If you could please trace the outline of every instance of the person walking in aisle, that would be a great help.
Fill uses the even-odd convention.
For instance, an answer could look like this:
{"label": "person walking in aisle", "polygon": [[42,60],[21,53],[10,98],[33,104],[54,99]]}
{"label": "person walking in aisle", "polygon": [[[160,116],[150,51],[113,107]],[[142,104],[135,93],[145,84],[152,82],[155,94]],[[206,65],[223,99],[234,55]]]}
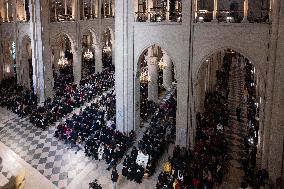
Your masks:
{"label": "person walking in aisle", "polygon": [[112,171],[111,178],[113,185],[113,189],[117,189],[117,185],[118,177],[119,177],[118,173],[116,169],[116,167],[114,167]]}

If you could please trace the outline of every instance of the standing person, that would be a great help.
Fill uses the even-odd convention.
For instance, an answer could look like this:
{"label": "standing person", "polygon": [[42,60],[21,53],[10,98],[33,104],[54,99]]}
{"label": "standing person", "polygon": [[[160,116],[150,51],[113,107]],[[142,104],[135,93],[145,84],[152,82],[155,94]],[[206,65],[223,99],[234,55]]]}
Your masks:
{"label": "standing person", "polygon": [[117,187],[117,181],[119,176],[117,171],[115,166],[112,171],[111,178],[111,179],[113,183],[113,189],[116,189]]}

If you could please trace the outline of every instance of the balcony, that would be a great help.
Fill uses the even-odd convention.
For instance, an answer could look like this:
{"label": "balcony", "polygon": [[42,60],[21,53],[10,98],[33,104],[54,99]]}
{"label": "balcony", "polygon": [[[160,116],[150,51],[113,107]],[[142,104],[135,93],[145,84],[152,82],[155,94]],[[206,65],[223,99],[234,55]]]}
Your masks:
{"label": "balcony", "polygon": [[243,11],[222,10],[220,10],[216,11],[216,15],[213,10],[200,10],[196,12],[195,17],[195,22],[200,22],[200,23],[204,22],[233,23],[239,23],[243,22],[254,23],[269,23],[270,21],[271,9],[267,10],[268,9],[264,10],[256,11],[252,12],[248,12],[247,16],[245,16],[245,12]]}
{"label": "balcony", "polygon": [[148,12],[135,12],[135,22],[182,22],[182,14],[181,12],[177,12],[161,11],[152,11]]}

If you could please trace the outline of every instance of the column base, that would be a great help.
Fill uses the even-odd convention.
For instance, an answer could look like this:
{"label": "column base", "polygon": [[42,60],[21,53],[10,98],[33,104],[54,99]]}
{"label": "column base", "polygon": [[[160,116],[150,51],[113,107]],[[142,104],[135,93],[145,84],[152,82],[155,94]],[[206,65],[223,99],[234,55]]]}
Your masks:
{"label": "column base", "polygon": [[218,20],[216,19],[214,19],[210,22],[213,23],[218,23]]}
{"label": "column base", "polygon": [[246,19],[243,19],[241,23],[248,23],[250,22]]}

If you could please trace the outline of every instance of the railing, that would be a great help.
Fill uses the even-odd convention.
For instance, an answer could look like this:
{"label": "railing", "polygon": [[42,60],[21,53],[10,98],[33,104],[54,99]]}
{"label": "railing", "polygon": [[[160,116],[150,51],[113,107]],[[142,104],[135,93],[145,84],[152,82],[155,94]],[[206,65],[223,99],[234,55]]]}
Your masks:
{"label": "railing", "polygon": [[110,15],[105,15],[103,16],[102,14],[102,18],[114,18],[116,16]]}
{"label": "railing", "polygon": [[[56,18],[52,17],[50,18],[50,22],[60,22],[71,21],[75,21],[75,19],[71,16],[73,15],[57,15],[57,17]],[[80,20],[90,20],[99,18],[97,16],[93,14],[94,15],[88,14],[90,15],[85,15],[80,17]],[[102,16],[102,20],[104,18],[114,18],[114,16],[110,15],[105,15],[105,17]]]}
{"label": "railing", "polygon": [[158,11],[153,11],[149,12],[135,12],[135,22],[182,22],[182,16],[181,12],[176,12]]}
{"label": "railing", "polygon": [[[244,19],[244,12],[242,11],[222,10],[218,10],[216,13],[216,20],[212,19],[214,18],[214,11],[212,10],[200,10],[196,12],[196,22],[209,22],[214,21],[228,23],[241,23]],[[265,9],[261,10],[252,12],[248,12],[248,16],[247,16],[246,20],[251,23],[256,23],[254,22],[260,23],[269,22],[269,16],[271,12],[271,10],[266,10]]]}
{"label": "railing", "polygon": [[93,14],[85,14],[85,19],[82,17],[81,20],[86,20],[94,19],[98,18],[97,15]]}

